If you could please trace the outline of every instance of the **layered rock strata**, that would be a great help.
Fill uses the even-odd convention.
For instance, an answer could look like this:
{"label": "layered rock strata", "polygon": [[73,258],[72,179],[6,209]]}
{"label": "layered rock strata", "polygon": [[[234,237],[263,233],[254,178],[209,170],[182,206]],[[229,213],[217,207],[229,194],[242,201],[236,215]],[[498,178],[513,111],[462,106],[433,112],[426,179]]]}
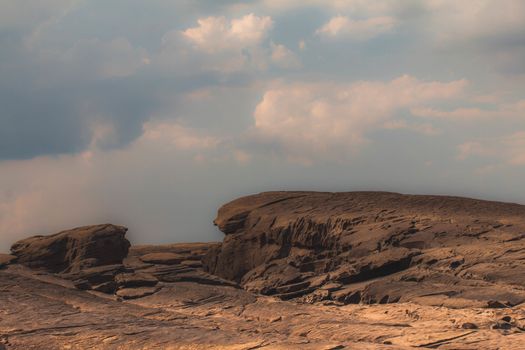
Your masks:
{"label": "layered rock strata", "polygon": [[453,307],[508,307],[524,303],[525,297],[525,206],[455,197],[405,195],[381,192],[322,193],[311,192],[269,192],[237,199],[220,208],[215,223],[225,234],[224,242],[210,250],[204,260],[205,269],[211,273],[239,283],[245,289],[262,294],[277,296],[284,300],[292,299],[310,302],[329,300],[345,303],[387,303],[411,301],[432,305],[447,305]]}

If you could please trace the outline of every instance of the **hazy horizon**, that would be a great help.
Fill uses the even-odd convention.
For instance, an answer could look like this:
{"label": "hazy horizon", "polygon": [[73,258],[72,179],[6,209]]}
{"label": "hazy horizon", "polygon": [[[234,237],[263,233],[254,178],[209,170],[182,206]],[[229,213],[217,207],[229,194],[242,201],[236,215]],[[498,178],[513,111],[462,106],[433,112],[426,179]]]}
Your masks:
{"label": "hazy horizon", "polygon": [[525,204],[525,2],[517,0],[462,2],[447,0],[329,0],[176,1],[160,0],[29,0],[0,0],[0,201],[0,252],[6,252],[14,241],[36,234],[48,234],[77,226],[109,222],[127,226],[133,244],[222,240],[222,234],[211,224],[219,206],[239,196],[274,190],[352,191],[369,190],[462,196]]}

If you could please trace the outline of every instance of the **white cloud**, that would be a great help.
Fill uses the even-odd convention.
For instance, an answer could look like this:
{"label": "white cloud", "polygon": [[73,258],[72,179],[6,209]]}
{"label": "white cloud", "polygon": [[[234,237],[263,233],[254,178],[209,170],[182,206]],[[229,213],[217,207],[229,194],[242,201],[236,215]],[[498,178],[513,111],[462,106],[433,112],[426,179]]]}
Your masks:
{"label": "white cloud", "polygon": [[295,53],[282,44],[277,44],[271,43],[271,50],[272,48],[271,58],[272,62],[279,67],[284,68],[297,68],[301,67],[301,62]]}
{"label": "white cloud", "polygon": [[153,142],[167,146],[174,146],[177,150],[192,151],[198,151],[217,148],[221,141],[220,139],[197,130],[186,127],[179,123],[170,121],[149,121],[144,124],[143,128],[144,132],[140,141],[141,142]]}
{"label": "white cloud", "polygon": [[252,13],[236,19],[228,20],[224,17],[209,17],[198,20],[198,26],[184,30],[182,34],[187,39],[197,48],[206,52],[215,52],[225,50],[240,50],[244,48],[256,46],[267,36],[268,32],[273,26],[273,20],[269,17],[258,17]]}
{"label": "white cloud", "polygon": [[380,17],[375,17],[362,20],[353,20],[345,16],[339,16],[341,15],[329,19],[331,20],[316,31],[317,34],[327,37],[335,38],[339,37],[350,38],[356,40],[367,40],[389,32],[393,30],[396,24],[396,20],[394,18],[386,16]]}
{"label": "white cloud", "polygon": [[267,16],[259,17],[252,13],[238,18],[228,19],[222,16],[202,18],[197,21],[198,25],[181,31],[177,30],[170,31],[163,36],[161,51],[153,62],[160,65],[162,69],[172,69],[180,72],[199,71],[216,71],[224,74],[251,69],[256,71],[266,69],[271,60],[268,39],[269,33],[273,26],[273,20]]}
{"label": "white cloud", "polygon": [[405,128],[429,134],[437,131],[428,125],[413,125],[391,122],[396,119],[394,115],[399,109],[420,106],[433,101],[453,99],[460,97],[467,83],[463,80],[448,82],[424,82],[410,76],[403,76],[388,82],[375,82],[365,81],[347,85],[328,83],[311,83],[279,84],[267,90],[254,113],[255,123],[253,132],[260,142],[277,144],[285,155],[293,159],[310,160],[319,157],[342,158],[357,151],[367,141],[367,134],[374,129],[387,128]]}

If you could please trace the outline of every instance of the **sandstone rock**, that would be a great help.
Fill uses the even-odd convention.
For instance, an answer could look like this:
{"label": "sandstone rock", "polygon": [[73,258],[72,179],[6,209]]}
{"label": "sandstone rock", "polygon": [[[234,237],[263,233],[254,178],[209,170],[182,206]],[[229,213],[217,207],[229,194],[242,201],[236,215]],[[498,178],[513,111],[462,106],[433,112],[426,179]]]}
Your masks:
{"label": "sandstone rock", "polygon": [[112,265],[108,265],[86,268],[76,272],[66,273],[61,273],[60,276],[66,279],[76,281],[86,281],[93,285],[108,282],[114,280],[116,275],[121,273],[132,272],[123,265],[121,264],[116,264]]}
{"label": "sandstone rock", "polygon": [[116,293],[116,295],[126,300],[132,299],[136,299],[141,298],[154,294],[160,290],[160,288],[158,287],[139,287],[137,288],[127,288],[119,289]]}
{"label": "sandstone rock", "polygon": [[145,287],[149,287],[154,286],[158,284],[158,280],[153,276],[149,274],[143,273],[127,273],[121,274],[115,276],[115,281],[119,287],[124,288]]}
{"label": "sandstone rock", "polygon": [[13,262],[17,259],[16,256],[11,255],[7,254],[0,254],[0,268],[2,268],[8,265]]}
{"label": "sandstone rock", "polygon": [[108,294],[114,294],[117,289],[117,285],[115,281],[108,281],[91,287],[92,290]]}
{"label": "sandstone rock", "polygon": [[[371,349],[405,350],[417,348],[521,350],[525,341],[525,328],[520,322],[525,319],[525,234],[525,210],[523,206],[450,197],[418,196],[366,192],[335,194],[298,192],[288,193],[275,192],[240,199],[222,207],[216,222],[226,235],[223,243],[195,243],[132,247],[124,260],[108,263],[97,255],[107,248],[83,236],[30,239],[17,247],[21,257],[34,256],[22,262],[36,271],[11,261],[0,273],[0,343],[10,349],[105,348],[128,348],[155,349],[169,346],[175,349]],[[83,254],[80,260],[68,253],[73,250]],[[117,295],[106,296],[91,291]]]}
{"label": "sandstone rock", "polygon": [[[237,199],[221,207],[214,222],[225,234],[223,243],[211,248],[203,259],[205,271],[236,282],[248,290],[287,299],[314,300],[332,298],[348,303],[389,303],[414,300],[432,305],[506,307],[517,305],[525,301],[525,239],[525,206],[455,197],[437,196],[418,196],[381,192],[322,193],[315,192],[269,192]],[[333,293],[303,297],[333,283],[342,284],[341,288]]]}
{"label": "sandstone rock", "polygon": [[121,263],[126,256],[130,245],[124,236],[128,228],[108,224],[103,225],[87,226],[64,231],[48,236],[36,236],[16,242],[11,248],[12,254],[18,258],[18,262],[32,268],[43,269],[52,272],[77,272],[85,268]]}
{"label": "sandstone rock", "polygon": [[509,330],[512,328],[512,324],[508,322],[503,321],[499,321],[491,327],[493,328],[491,329]]}
{"label": "sandstone rock", "polygon": [[164,253],[152,253],[141,256],[139,259],[146,263],[157,264],[168,265],[172,265],[181,263],[185,259],[184,255],[166,252]]}
{"label": "sandstone rock", "polygon": [[478,329],[478,326],[476,324],[468,322],[464,323],[463,323],[461,327],[463,329]]}
{"label": "sandstone rock", "polygon": [[[317,304],[309,305],[279,301],[274,298],[256,296],[243,290],[224,286],[203,285],[193,282],[183,282],[164,285],[162,289],[147,287],[143,289],[132,288],[119,291],[121,301],[95,294],[73,289],[47,281],[42,281],[43,272],[29,274],[26,270],[9,267],[0,271],[0,311],[0,342],[8,349],[126,349],[130,348],[149,349],[162,349],[169,347],[175,350],[202,349],[242,349],[317,350],[338,346],[353,350],[406,350],[418,348],[522,350],[525,335],[514,328],[510,330],[490,330],[496,310],[470,309],[451,309],[418,305],[413,303],[395,304],[328,306]],[[468,320],[481,326],[478,330],[457,328],[450,319]],[[511,316],[513,320],[525,318],[525,309],[514,308],[496,317]]]}

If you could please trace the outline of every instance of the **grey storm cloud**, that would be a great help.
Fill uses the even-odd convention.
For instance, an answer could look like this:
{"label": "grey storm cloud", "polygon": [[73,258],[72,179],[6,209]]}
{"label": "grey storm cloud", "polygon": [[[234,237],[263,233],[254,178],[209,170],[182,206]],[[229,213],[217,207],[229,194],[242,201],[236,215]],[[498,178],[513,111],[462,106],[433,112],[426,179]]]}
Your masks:
{"label": "grey storm cloud", "polygon": [[2,110],[0,120],[0,159],[10,159],[29,158],[42,155],[79,152],[86,148],[91,141],[90,123],[95,122],[101,117],[115,126],[116,135],[106,147],[115,147],[125,145],[141,134],[142,124],[148,117],[153,105],[152,98],[148,98],[147,92],[126,80],[93,82],[87,86],[68,85],[56,87],[41,87],[21,86],[16,88],[5,86],[0,86],[0,103]]}

